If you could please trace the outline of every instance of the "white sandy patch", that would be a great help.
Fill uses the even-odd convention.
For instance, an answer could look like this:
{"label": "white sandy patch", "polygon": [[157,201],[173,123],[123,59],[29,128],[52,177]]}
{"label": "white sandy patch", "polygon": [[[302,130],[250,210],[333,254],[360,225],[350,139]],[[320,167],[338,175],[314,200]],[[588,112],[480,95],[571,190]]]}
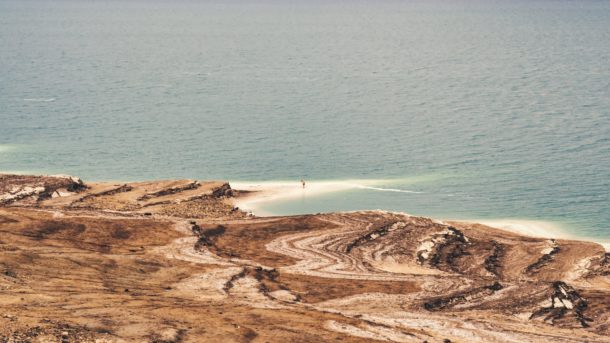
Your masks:
{"label": "white sandy patch", "polygon": [[355,189],[367,189],[377,191],[391,192],[414,193],[416,194],[421,192],[404,189],[377,187],[380,185],[392,183],[391,180],[358,179],[353,180],[329,181],[306,181],[305,189],[299,180],[291,181],[263,182],[230,182],[232,189],[251,191],[253,194],[236,199],[236,205],[242,209],[253,213],[259,216],[272,215],[274,214],[260,210],[261,205],[280,200],[292,200],[301,198],[312,197],[330,193],[338,192]]}
{"label": "white sandy patch", "polygon": [[233,267],[229,268],[221,268],[212,270],[201,274],[195,275],[179,282],[174,285],[175,290],[192,292],[199,298],[210,300],[221,300],[226,299],[227,295],[223,288],[228,280],[234,275],[238,273],[242,270],[240,267]]}
{"label": "white sandy patch", "polygon": [[[413,332],[423,330],[429,335],[445,338],[461,342],[508,342],[515,343],[532,341],[532,336],[516,331],[507,330],[502,325],[496,326],[493,320],[475,321],[466,321],[451,314],[411,312],[399,306],[401,300],[406,304],[413,301],[397,295],[368,294],[367,298],[360,296],[342,298],[315,304],[314,308],[334,313],[339,313],[347,317],[358,318],[378,325],[369,325],[362,327],[358,327],[341,323],[324,323],[327,329],[365,338],[397,341],[411,336],[396,336],[388,334],[395,333],[400,333],[402,328]],[[572,342],[573,340],[554,337],[556,342]],[[387,328],[381,331],[377,329],[370,330],[379,326]]]}
{"label": "white sandy patch", "polygon": [[399,263],[391,260],[389,258],[385,260],[380,262],[369,262],[374,268],[392,273],[404,274],[415,275],[445,275],[449,274],[440,270],[421,266],[416,264],[410,263]]}
{"label": "white sandy patch", "polygon": [[516,233],[522,235],[532,237],[577,240],[594,242],[602,245],[607,252],[610,252],[610,242],[603,240],[601,241],[594,238],[576,236],[567,232],[567,231],[558,224],[546,221],[529,220],[507,219],[488,220],[484,219],[474,219],[465,221],[459,220],[458,221],[474,223],[478,223],[492,227]]}
{"label": "white sandy patch", "polygon": [[347,255],[340,251],[334,250],[333,246],[352,236],[354,232],[339,228],[325,231],[321,233],[317,232],[307,232],[281,236],[265,245],[267,250],[299,259],[294,265],[280,267],[281,272],[330,278],[369,280],[412,280],[414,276],[385,272],[380,270],[374,271],[368,269],[362,262]]}
{"label": "white sandy patch", "polygon": [[[241,267],[228,267],[215,269],[199,274],[193,276],[174,284],[174,292],[186,292],[200,299],[215,301],[233,301],[256,308],[279,309],[287,307],[283,302],[294,301],[295,297],[288,298],[286,294],[280,293],[278,297],[278,301],[271,299],[261,293],[259,281],[249,276],[244,277],[231,281],[232,287],[226,289],[227,283],[231,280],[243,270]],[[285,300],[279,298],[281,297],[287,298]]]}
{"label": "white sandy patch", "polygon": [[305,188],[302,187],[301,182],[269,182],[253,183],[231,182],[231,187],[234,189],[254,192],[244,197],[236,199],[236,204],[240,209],[248,211],[260,216],[269,215],[273,214],[259,210],[261,205],[280,200],[290,200],[308,197],[350,189],[347,185],[335,184],[330,184],[326,182],[307,182]]}
{"label": "white sandy patch", "polygon": [[182,237],[175,240],[168,245],[155,248],[157,250],[169,259],[176,259],[201,264],[208,264],[226,266],[234,266],[235,264],[212,253],[205,249],[198,251],[194,247],[198,240],[198,238],[194,236]]}
{"label": "white sandy patch", "polygon": [[469,220],[466,222],[479,223],[488,226],[520,234],[525,236],[542,238],[573,239],[559,226],[551,222],[532,220],[504,219],[490,220],[482,219],[480,220]]}
{"label": "white sandy patch", "polygon": [[581,278],[590,272],[588,268],[590,267],[592,261],[595,257],[591,256],[579,260],[575,263],[573,268],[569,271],[565,277],[565,282],[571,282],[577,280]]}
{"label": "white sandy patch", "polygon": [[382,326],[375,326],[368,324],[363,324],[363,328],[344,323],[341,323],[331,320],[325,322],[324,327],[330,330],[341,333],[357,337],[382,341],[399,342],[421,342],[422,340],[414,336],[409,336],[402,333],[397,330],[393,330]]}
{"label": "white sandy patch", "polygon": [[233,286],[228,292],[230,297],[235,300],[246,305],[256,308],[271,309],[279,309],[286,308],[286,306],[280,302],[272,300],[262,294],[259,288],[260,283],[255,278],[248,276],[233,281]]}
{"label": "white sandy patch", "polygon": [[298,297],[294,294],[291,292],[287,290],[279,290],[268,293],[268,295],[275,299],[285,302],[292,302],[297,301]]}

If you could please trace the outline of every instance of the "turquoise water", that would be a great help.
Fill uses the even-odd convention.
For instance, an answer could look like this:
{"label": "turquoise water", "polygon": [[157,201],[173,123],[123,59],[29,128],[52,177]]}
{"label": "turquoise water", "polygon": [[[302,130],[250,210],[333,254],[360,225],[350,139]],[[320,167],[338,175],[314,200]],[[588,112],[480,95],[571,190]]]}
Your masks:
{"label": "turquoise water", "polygon": [[449,218],[514,218],[556,221],[581,237],[610,239],[610,1],[208,1],[30,1],[2,0],[0,4],[0,170],[43,173],[71,173],[90,180],[172,178],[247,180],[309,179],[314,180],[381,179],[380,187],[420,191],[419,194],[356,189],[269,205],[277,214],[376,208]]}

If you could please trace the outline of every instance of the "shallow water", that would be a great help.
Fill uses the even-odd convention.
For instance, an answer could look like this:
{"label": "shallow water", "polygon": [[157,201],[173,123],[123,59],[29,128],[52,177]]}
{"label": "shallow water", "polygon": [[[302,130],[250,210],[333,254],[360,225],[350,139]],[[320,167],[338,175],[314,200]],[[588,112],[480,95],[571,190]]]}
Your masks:
{"label": "shallow water", "polygon": [[382,179],[375,187],[412,190],[419,194],[356,188],[267,205],[275,214],[377,208],[450,218],[515,218],[555,221],[581,237],[610,238],[610,2],[598,1],[361,1],[147,1],[27,1],[5,0],[0,2],[0,170],[46,173],[71,173],[87,179],[218,178],[233,180],[321,180]]}

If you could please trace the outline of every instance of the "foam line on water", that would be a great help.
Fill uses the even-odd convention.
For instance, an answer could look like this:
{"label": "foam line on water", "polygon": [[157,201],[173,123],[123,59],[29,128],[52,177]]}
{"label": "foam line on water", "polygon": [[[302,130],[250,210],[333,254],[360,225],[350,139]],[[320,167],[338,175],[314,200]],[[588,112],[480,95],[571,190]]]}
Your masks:
{"label": "foam line on water", "polygon": [[32,102],[51,102],[55,101],[55,98],[24,98],[23,101]]}
{"label": "foam line on water", "polygon": [[403,189],[387,188],[368,186],[356,184],[354,186],[355,188],[373,190],[387,192],[409,193],[416,194],[422,194],[423,192],[408,190]]}

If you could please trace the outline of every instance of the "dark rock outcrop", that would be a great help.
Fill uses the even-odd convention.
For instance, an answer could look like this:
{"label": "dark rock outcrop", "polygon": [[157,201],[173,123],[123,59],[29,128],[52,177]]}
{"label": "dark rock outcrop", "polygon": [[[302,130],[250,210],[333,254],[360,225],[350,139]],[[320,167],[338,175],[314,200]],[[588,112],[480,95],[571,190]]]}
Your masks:
{"label": "dark rock outcrop", "polygon": [[184,186],[168,188],[155,192],[146,194],[136,199],[139,201],[146,200],[157,197],[174,194],[185,191],[199,188],[202,185],[197,181],[193,181]]}
{"label": "dark rock outcrop", "polygon": [[588,322],[592,322],[591,318],[586,317],[584,313],[588,306],[588,302],[573,288],[564,282],[562,281],[555,281],[549,289],[549,293],[550,305],[541,308],[535,311],[529,318],[532,319],[543,317],[545,322],[549,322],[554,325],[555,323],[568,317],[572,316],[581,327],[589,327]]}
{"label": "dark rock outcrop", "polygon": [[233,195],[233,191],[230,186],[229,183],[224,183],[223,185],[217,188],[212,192],[212,196],[216,198],[225,197],[232,197]]}

